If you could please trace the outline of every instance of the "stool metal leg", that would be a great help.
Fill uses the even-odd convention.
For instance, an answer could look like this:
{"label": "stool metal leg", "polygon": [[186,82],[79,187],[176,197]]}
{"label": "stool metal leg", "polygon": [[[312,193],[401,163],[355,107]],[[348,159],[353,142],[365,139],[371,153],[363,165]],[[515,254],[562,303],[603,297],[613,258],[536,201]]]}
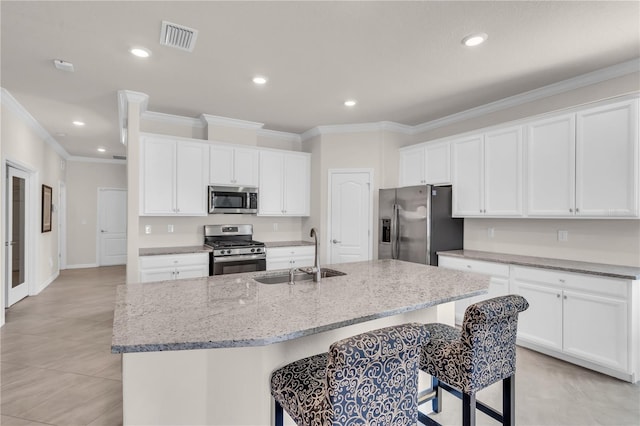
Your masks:
{"label": "stool metal leg", "polygon": [[275,410],[274,415],[275,419],[275,426],[283,426],[283,409],[280,403],[276,400],[275,403]]}
{"label": "stool metal leg", "polygon": [[442,409],[442,389],[439,385],[439,379],[432,375],[432,391],[435,391],[435,396],[432,400],[432,409],[434,413],[439,413]]}
{"label": "stool metal leg", "polygon": [[502,383],[503,387],[503,426],[515,426],[515,375],[512,376],[505,378]]}
{"label": "stool metal leg", "polygon": [[475,426],[476,422],[476,395],[472,394],[462,393],[463,411],[463,415],[462,422],[463,426]]}

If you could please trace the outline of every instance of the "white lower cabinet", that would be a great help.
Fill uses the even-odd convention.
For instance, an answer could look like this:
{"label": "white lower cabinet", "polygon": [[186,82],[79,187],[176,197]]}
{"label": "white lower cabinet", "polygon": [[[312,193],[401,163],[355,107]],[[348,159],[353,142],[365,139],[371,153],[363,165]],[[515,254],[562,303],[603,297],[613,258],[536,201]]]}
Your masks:
{"label": "white lower cabinet", "polygon": [[491,275],[489,294],[456,301],[456,323],[461,324],[467,306],[478,301],[506,294],[518,294],[526,298],[530,307],[519,315],[517,344],[630,382],[639,381],[640,365],[640,282],[626,279],[540,268],[519,266],[439,255],[439,266],[447,268]]}
{"label": "white lower cabinet", "polygon": [[638,381],[638,335],[631,331],[638,328],[637,307],[635,316],[630,314],[633,306],[633,282],[629,280],[514,266],[512,270],[511,293],[520,294],[528,300],[530,305],[528,310],[520,314],[518,328],[518,343],[535,350],[630,381]]}
{"label": "white lower cabinet", "polygon": [[266,269],[268,270],[287,269],[314,266],[314,246],[288,246],[286,247],[277,247],[267,248],[266,252],[267,256],[266,261]]}
{"label": "white lower cabinet", "polygon": [[466,308],[470,305],[479,301],[508,294],[509,292],[509,266],[505,264],[482,261],[440,256],[438,260],[439,267],[463,271],[474,272],[491,275],[489,290],[487,294],[464,299],[455,302],[455,320],[456,324],[461,324],[463,319]]}
{"label": "white lower cabinet", "polygon": [[141,283],[147,282],[162,281],[180,279],[188,279],[205,277],[209,275],[209,253],[189,253],[187,254],[164,255],[142,256],[139,259],[139,278]]}

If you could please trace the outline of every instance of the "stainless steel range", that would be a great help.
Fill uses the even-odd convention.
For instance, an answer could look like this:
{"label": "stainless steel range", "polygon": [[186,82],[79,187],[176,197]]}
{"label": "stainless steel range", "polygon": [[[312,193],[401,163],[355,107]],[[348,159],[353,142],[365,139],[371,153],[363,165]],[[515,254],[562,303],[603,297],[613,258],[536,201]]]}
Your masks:
{"label": "stainless steel range", "polygon": [[209,275],[218,275],[236,273],[260,271],[266,270],[266,261],[265,244],[259,241],[253,240],[253,229],[252,225],[243,224],[241,225],[208,225],[204,226],[204,244],[214,248],[210,256],[210,266]]}

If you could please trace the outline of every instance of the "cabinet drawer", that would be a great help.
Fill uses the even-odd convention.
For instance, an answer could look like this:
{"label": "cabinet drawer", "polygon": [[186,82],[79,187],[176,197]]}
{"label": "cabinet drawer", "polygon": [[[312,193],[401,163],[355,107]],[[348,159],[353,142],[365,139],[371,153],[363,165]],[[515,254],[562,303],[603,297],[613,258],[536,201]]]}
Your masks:
{"label": "cabinet drawer", "polygon": [[557,288],[579,290],[599,294],[623,298],[627,298],[628,294],[628,281],[620,279],[568,272],[547,270],[535,268],[517,267],[513,267],[513,279],[538,282],[558,286]]}
{"label": "cabinet drawer", "polygon": [[451,269],[466,271],[470,271],[494,276],[509,277],[509,266],[505,264],[474,260],[464,259],[445,256],[439,256],[439,266]]}
{"label": "cabinet drawer", "polygon": [[177,266],[200,265],[209,265],[209,253],[191,253],[189,254],[165,255],[141,256],[140,259],[140,268],[149,268],[172,267]]}
{"label": "cabinet drawer", "polygon": [[283,247],[267,248],[266,250],[268,258],[288,258],[302,256],[311,256],[313,259],[314,253],[314,246],[289,246],[287,247]]}

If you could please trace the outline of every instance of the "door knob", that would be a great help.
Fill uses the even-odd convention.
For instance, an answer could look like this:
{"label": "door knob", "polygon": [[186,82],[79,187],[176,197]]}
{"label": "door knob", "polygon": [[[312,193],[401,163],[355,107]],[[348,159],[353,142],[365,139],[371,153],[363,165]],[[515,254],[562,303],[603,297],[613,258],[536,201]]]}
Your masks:
{"label": "door knob", "polygon": [[334,240],[333,238],[332,243],[335,244],[341,243],[342,242],[335,239]]}

